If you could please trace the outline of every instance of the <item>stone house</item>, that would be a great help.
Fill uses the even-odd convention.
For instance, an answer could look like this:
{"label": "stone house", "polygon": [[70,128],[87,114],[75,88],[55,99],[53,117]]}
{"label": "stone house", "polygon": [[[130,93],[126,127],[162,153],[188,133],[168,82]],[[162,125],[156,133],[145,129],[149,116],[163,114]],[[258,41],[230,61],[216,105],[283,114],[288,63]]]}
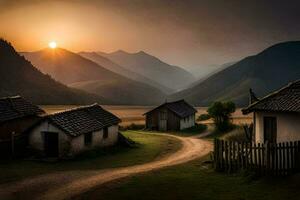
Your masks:
{"label": "stone house", "polygon": [[97,147],[110,146],[116,144],[118,141],[118,125],[121,120],[111,113],[105,110],[99,104],[92,104],[94,105],[85,106],[53,114],[46,116],[30,130],[29,137],[29,146],[40,154],[47,157],[66,157],[73,156],[81,152]]}
{"label": "stone house", "polygon": [[267,141],[270,142],[275,143],[291,141],[296,141],[300,140],[300,80],[290,83],[286,86],[260,99],[257,98],[254,93],[251,92],[250,105],[246,108],[242,110],[243,114],[253,113],[253,120],[254,138],[255,142],[264,143]]}
{"label": "stone house", "polygon": [[178,100],[180,101],[171,102],[167,102],[151,110],[144,114],[146,117],[146,128],[152,130],[166,131],[169,130],[180,130],[188,128],[195,126],[195,114],[197,111],[196,109],[185,101],[183,100]]}

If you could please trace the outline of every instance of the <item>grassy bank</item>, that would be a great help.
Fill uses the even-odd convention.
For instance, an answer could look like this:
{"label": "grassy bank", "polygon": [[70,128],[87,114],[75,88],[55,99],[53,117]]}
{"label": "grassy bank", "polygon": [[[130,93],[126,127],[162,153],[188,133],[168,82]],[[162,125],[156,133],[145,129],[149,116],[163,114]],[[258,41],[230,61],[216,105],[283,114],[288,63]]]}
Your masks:
{"label": "grassy bank", "polygon": [[96,199],[100,200],[105,199],[115,200],[124,199],[137,200],[141,199],[148,200],[179,200],[188,199],[211,200],[216,200],[220,199],[227,200],[266,200],[299,199],[300,193],[299,189],[300,183],[300,175],[296,175],[291,177],[281,178],[266,178],[254,179],[242,174],[229,175],[215,172],[207,166],[200,164],[208,157],[203,159],[157,171],[147,173],[143,175],[139,175],[116,182],[107,184],[84,194],[76,199]]}
{"label": "grassy bank", "polygon": [[175,138],[146,134],[139,132],[127,131],[122,133],[137,143],[136,147],[132,148],[118,146],[86,152],[76,158],[71,160],[67,160],[51,163],[36,161],[21,160],[9,161],[0,161],[0,183],[17,180],[32,176],[54,172],[73,170],[84,170],[99,169],[120,167],[134,165],[149,162],[167,154],[175,151],[179,149],[182,144]]}

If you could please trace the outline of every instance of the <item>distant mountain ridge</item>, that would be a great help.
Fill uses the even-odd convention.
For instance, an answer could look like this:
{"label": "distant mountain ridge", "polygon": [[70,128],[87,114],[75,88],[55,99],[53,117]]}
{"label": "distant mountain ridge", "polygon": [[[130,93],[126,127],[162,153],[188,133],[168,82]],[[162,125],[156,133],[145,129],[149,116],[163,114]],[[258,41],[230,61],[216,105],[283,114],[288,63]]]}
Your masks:
{"label": "distant mountain ridge", "polygon": [[109,104],[114,103],[99,96],[91,94],[78,90],[69,88],[66,86],[59,83],[54,80],[49,76],[42,73],[37,69],[28,61],[22,56],[17,53],[11,44],[4,40],[0,38],[0,96],[2,97],[9,96],[20,95],[36,104],[88,104],[97,102],[101,104]]}
{"label": "distant mountain ridge", "polygon": [[193,75],[182,68],[175,66],[170,65],[153,56],[146,53],[146,52],[142,51],[135,53],[130,53],[120,50],[112,53],[96,52],[99,54],[109,59],[123,67],[131,71],[133,71],[155,81],[164,86],[171,89],[175,90],[179,90],[184,88],[197,79]]}
{"label": "distant mountain ridge", "polygon": [[247,57],[236,63],[213,75],[203,81],[192,87],[174,94],[169,97],[169,99],[177,99],[184,98],[192,104],[202,106],[206,106],[214,101],[221,100],[232,100],[242,107],[248,104],[248,94],[249,88],[252,88],[259,97],[263,96],[274,90],[278,89],[289,82],[300,78],[300,41],[292,41],[277,44],[270,47],[256,55]]}
{"label": "distant mountain ridge", "polygon": [[175,92],[169,88],[166,87],[140,74],[138,74],[123,67],[117,64],[105,57],[98,54],[99,53],[93,52],[79,52],[78,54],[96,63],[113,72],[121,75],[133,80],[137,81],[150,85],[163,91],[164,93],[169,94],[173,92]]}
{"label": "distant mountain ridge", "polygon": [[158,89],[146,84],[132,80],[106,69],[105,67],[101,66],[96,63],[77,54],[67,50],[59,48],[54,49],[44,49],[40,51],[23,53],[23,55],[35,65],[39,69],[43,72],[51,75],[55,79],[69,86],[86,91],[91,93],[98,94],[119,104],[128,105],[155,105],[165,99],[165,94]]}

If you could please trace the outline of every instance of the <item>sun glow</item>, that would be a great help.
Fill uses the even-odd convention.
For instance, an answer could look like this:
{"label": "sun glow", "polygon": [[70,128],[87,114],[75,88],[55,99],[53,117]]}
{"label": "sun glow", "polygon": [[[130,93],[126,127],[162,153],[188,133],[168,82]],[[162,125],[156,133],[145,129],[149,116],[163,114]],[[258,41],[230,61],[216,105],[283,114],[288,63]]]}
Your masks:
{"label": "sun glow", "polygon": [[57,43],[54,41],[50,41],[52,42],[48,42],[50,43],[48,44],[50,48],[55,49],[57,47]]}

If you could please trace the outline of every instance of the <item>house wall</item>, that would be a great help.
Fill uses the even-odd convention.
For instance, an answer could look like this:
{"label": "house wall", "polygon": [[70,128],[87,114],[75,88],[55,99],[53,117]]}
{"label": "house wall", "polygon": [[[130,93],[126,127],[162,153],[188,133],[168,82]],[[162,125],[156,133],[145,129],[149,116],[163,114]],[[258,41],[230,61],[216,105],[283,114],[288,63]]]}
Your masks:
{"label": "house wall", "polygon": [[195,115],[191,115],[185,118],[181,119],[180,120],[180,130],[192,127],[195,125]]}
{"label": "house wall", "polygon": [[53,132],[58,133],[59,137],[59,153],[60,157],[68,156],[72,156],[81,152],[87,150],[97,147],[114,145],[118,140],[118,125],[114,125],[108,128],[108,138],[104,139],[103,136],[103,130],[97,131],[92,133],[92,144],[88,146],[85,145],[84,140],[84,135],[82,135],[75,137],[70,136],[66,134],[62,131],[47,121],[45,121],[30,131],[29,138],[29,144],[31,148],[37,150],[43,155],[44,153],[44,136],[43,132]]}
{"label": "house wall", "polygon": [[36,116],[30,116],[21,118],[18,119],[14,119],[0,124],[0,140],[10,140],[11,138],[11,133],[14,132],[15,132],[16,135],[20,135],[40,119],[40,117]]}
{"label": "house wall", "polygon": [[37,151],[42,155],[44,155],[44,132],[53,132],[58,133],[59,143],[58,141],[59,155],[64,155],[68,153],[70,148],[70,142],[71,138],[62,131],[47,121],[45,121],[43,122],[31,130],[29,134],[29,146],[33,149]]}
{"label": "house wall", "polygon": [[95,132],[92,133],[92,144],[91,144],[88,146],[85,145],[84,140],[84,135],[81,135],[72,139],[71,144],[71,152],[72,154],[76,154],[81,152],[87,150],[97,147],[111,146],[117,143],[118,141],[118,125],[116,125],[108,127],[108,136],[107,138],[103,138],[103,130],[102,130]]}
{"label": "house wall", "polygon": [[146,114],[146,128],[151,130],[154,129],[158,129],[158,110],[155,110],[150,113]]}
{"label": "house wall", "polygon": [[263,143],[264,141],[264,117],[276,117],[277,121],[277,142],[296,141],[300,140],[300,114],[296,113],[292,113],[272,112],[255,112],[255,124],[254,122],[255,130],[255,140],[258,144],[258,142]]}

